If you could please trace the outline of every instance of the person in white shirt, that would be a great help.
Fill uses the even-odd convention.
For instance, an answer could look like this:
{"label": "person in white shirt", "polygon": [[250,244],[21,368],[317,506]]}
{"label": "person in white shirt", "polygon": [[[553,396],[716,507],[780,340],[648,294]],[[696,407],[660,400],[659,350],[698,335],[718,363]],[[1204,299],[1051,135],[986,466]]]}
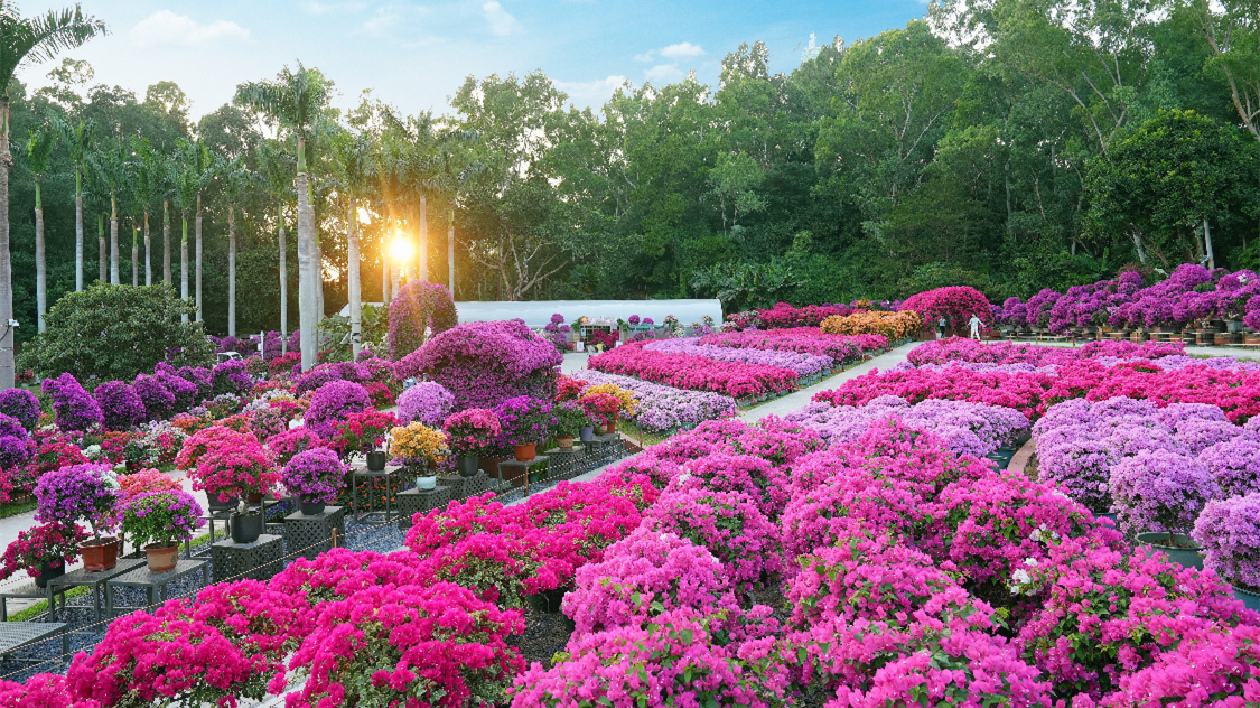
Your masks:
{"label": "person in white shirt", "polygon": [[980,338],[980,326],[982,322],[980,318],[974,314],[969,321],[970,327],[970,337],[979,340]]}

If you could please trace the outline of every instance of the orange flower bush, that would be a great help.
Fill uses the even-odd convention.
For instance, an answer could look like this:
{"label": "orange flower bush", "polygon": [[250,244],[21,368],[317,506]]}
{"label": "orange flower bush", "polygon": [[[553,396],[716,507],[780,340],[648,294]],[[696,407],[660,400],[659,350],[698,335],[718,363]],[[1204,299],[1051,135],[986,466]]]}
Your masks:
{"label": "orange flower bush", "polygon": [[886,336],[890,341],[913,336],[922,326],[922,319],[916,312],[907,310],[894,312],[880,311],[859,311],[847,317],[832,316],[823,320],[821,324],[822,331],[827,334],[850,335],[876,334]]}

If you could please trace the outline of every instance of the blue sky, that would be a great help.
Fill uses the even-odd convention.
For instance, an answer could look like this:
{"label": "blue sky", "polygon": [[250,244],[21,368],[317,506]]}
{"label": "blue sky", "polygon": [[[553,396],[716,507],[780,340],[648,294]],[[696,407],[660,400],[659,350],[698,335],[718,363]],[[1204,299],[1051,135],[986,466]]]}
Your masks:
{"label": "blue sky", "polygon": [[[357,0],[217,0],[210,2],[143,0],[82,1],[85,11],[107,22],[111,34],[67,55],[90,61],[96,72],[95,83],[119,84],[143,97],[145,87],[160,80],[175,80],[192,99],[194,118],[228,101],[237,82],[273,77],[282,65],[298,59],[325,72],[337,85],[339,107],[354,105],[364,89],[410,113],[431,109],[441,114],[466,75],[523,74],[540,67],[580,108],[590,104],[597,110],[623,80],[661,84],[678,80],[694,68],[703,82],[716,84],[721,59],[743,42],[765,41],[771,51],[772,72],[789,71],[800,63],[800,50],[813,32],[821,45],[838,34],[847,42],[900,26],[925,13],[925,3],[918,0],[833,0],[829,2],[767,2],[736,0],[692,0],[688,2],[585,0],[438,0],[433,2]],[[51,64],[23,68],[18,75],[32,86],[43,85]],[[67,6],[72,0],[20,1],[23,14]]]}

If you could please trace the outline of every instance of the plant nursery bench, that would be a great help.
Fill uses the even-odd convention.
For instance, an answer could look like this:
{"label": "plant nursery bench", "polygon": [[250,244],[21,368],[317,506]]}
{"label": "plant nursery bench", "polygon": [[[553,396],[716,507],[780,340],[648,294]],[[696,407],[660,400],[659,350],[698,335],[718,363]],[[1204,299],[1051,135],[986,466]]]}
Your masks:
{"label": "plant nursery bench", "polygon": [[313,560],[320,553],[340,545],[345,535],[345,524],[346,508],[339,506],[326,506],[322,514],[308,515],[298,512],[284,516],[285,534],[288,544],[288,558],[302,557]]}
{"label": "plant nursery bench", "polygon": [[[7,656],[25,646],[43,641],[59,634],[61,638],[63,656],[69,655],[69,639],[68,625],[64,623],[50,622],[45,623],[27,622],[18,622],[0,624],[0,658],[9,658]],[[45,659],[36,659],[36,663],[44,663]]]}
{"label": "plant nursery bench", "polygon": [[147,607],[151,607],[166,600],[170,583],[196,573],[201,572],[203,583],[209,583],[209,562],[205,560],[180,559],[173,570],[162,573],[153,573],[144,565],[114,578],[105,581],[105,611],[108,616],[114,616],[115,610],[134,609],[143,609],[137,608],[115,607],[113,603],[114,589],[129,587],[145,588],[148,602]]}
{"label": "plant nursery bench", "polygon": [[262,581],[269,580],[281,570],[284,552],[283,545],[283,537],[279,535],[263,534],[255,541],[247,543],[238,543],[229,537],[211,545],[211,556],[213,563],[213,579],[215,583],[244,578]]}
{"label": "plant nursery bench", "polygon": [[[146,565],[146,561],[137,559],[118,559],[114,568],[100,571],[88,571],[84,568],[77,569],[60,577],[50,579],[48,583],[50,593],[55,590],[63,595],[62,609],[66,609],[64,594],[69,588],[85,586],[92,588],[94,620],[100,622],[102,614],[102,596],[107,581]],[[56,609],[50,601],[50,619],[56,621]]]}

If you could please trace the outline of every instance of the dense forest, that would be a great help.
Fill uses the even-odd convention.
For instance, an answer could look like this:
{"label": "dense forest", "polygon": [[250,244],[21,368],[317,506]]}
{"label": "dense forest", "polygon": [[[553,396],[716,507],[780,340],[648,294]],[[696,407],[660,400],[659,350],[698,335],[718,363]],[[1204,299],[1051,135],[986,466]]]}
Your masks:
{"label": "dense forest", "polygon": [[[1141,1],[958,0],[932,6],[926,18],[851,44],[836,38],[789,73],[771,74],[765,44],[742,45],[723,60],[720,84],[625,85],[600,109],[577,110],[544,74],[469,77],[453,94],[449,114],[406,116],[365,92],[353,110],[337,111],[324,100],[310,126],[306,147],[325,283],[323,311],[332,315],[346,302],[346,225],[360,223],[364,302],[381,300],[383,243],[428,233],[423,254],[405,264],[409,276],[447,282],[448,231],[453,229],[456,299],[721,297],[728,310],[780,300],[801,304],[901,296],[942,285],[971,285],[997,300],[1096,280],[1134,262],[1157,274],[1186,261],[1260,270],[1260,36],[1254,4],[1154,4]],[[190,123],[185,94],[172,82],[149,85],[142,96],[127,88],[94,84],[91,66],[68,58],[49,73],[51,85],[34,92],[12,85],[15,162],[11,183],[15,314],[24,323],[35,323],[35,220],[37,183],[46,226],[49,304],[75,287],[75,190],[79,175],[85,206],[85,278],[94,281],[117,220],[120,282],[131,283],[134,238],[138,282],[146,282],[144,231],[149,230],[151,280],[165,278],[164,225],[169,224],[171,282],[179,286],[181,237],[203,219],[206,330],[227,331],[229,231],[237,241],[237,332],[279,328],[279,229],[295,229],[295,143],[288,130],[240,104],[227,104]],[[297,312],[296,238],[288,238],[289,308]],[[313,71],[326,96],[335,95],[334,79]],[[19,339],[34,337],[36,327],[23,325]]]}

